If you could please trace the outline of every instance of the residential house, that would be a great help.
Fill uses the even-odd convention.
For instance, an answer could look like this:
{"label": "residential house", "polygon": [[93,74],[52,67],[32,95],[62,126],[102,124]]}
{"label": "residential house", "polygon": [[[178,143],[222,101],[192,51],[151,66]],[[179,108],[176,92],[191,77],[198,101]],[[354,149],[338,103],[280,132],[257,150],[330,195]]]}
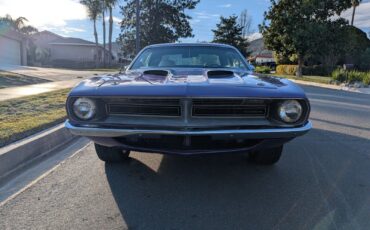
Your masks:
{"label": "residential house", "polygon": [[266,63],[275,63],[275,62],[272,51],[267,49],[264,44],[263,38],[259,38],[250,42],[250,44],[248,48],[248,51],[251,52],[251,53],[248,59],[251,62],[260,65],[262,65]]}
{"label": "residential house", "polygon": [[0,25],[0,65],[27,65],[27,40],[26,36],[5,25]]}
{"label": "residential house", "polygon": [[78,38],[66,37],[61,36],[53,33],[49,31],[43,31],[32,35],[33,43],[38,47],[39,53],[47,53],[46,58],[48,60],[43,60],[41,64],[46,64],[55,67],[78,68],[90,68],[95,67],[97,61],[101,65],[103,61],[103,55],[105,55],[107,64],[108,62],[108,58],[112,58],[106,46],[105,50],[100,44],[97,51],[96,47],[96,43],[92,42]]}

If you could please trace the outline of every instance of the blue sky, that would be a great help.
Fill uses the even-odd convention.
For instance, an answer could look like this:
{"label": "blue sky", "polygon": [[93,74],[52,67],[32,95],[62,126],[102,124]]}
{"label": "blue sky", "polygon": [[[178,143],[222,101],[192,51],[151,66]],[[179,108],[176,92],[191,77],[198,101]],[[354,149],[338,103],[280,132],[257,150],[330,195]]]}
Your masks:
{"label": "blue sky", "polygon": [[[49,30],[60,35],[68,37],[77,37],[92,41],[94,40],[92,26],[92,22],[88,20],[84,7],[77,0],[0,0],[0,17],[9,14],[13,17],[25,16],[29,21],[29,24],[36,26],[40,30]],[[195,37],[193,38],[182,39],[183,42],[210,41],[213,37],[212,29],[214,29],[219,20],[219,16],[239,15],[243,9],[247,9],[253,20],[252,29],[258,33],[258,25],[263,21],[263,14],[268,8],[270,4],[270,0],[201,0],[195,9],[188,12],[192,17],[191,23]],[[355,25],[367,32],[370,31],[370,0],[364,0],[358,9],[356,19]],[[117,6],[114,10],[114,34],[113,39],[117,38],[120,31],[119,22],[122,17]],[[101,19],[98,23],[99,42],[102,42],[102,36]],[[351,15],[351,10],[349,10],[342,15],[349,19]],[[119,5],[125,4],[123,0],[120,0]]]}

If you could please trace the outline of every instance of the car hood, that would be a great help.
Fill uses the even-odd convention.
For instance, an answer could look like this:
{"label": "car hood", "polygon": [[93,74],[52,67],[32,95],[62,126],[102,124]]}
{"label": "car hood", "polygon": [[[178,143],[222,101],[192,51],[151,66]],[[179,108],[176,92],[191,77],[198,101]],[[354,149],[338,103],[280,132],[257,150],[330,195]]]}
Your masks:
{"label": "car hood", "polygon": [[163,96],[185,96],[194,97],[198,96],[209,97],[260,97],[264,96],[269,97],[279,97],[283,93],[287,97],[295,97],[299,98],[305,95],[303,91],[293,83],[285,79],[261,75],[257,75],[246,72],[231,71],[228,69],[194,69],[190,70],[184,69],[151,69],[111,75],[104,75],[92,78],[84,81],[73,90],[71,94],[81,96]]}

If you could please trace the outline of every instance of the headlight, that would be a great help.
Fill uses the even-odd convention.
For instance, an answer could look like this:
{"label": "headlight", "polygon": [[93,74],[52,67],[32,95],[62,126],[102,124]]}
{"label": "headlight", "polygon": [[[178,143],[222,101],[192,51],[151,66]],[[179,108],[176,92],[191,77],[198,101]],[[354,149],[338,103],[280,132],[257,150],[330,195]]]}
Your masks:
{"label": "headlight", "polygon": [[298,101],[294,100],[288,100],[281,103],[278,109],[278,114],[281,120],[287,123],[294,123],[298,121],[301,118],[302,114],[302,107],[300,103]]}
{"label": "headlight", "polygon": [[96,113],[96,106],[93,100],[86,98],[78,98],[73,104],[73,111],[74,113],[79,119],[86,120],[92,119]]}

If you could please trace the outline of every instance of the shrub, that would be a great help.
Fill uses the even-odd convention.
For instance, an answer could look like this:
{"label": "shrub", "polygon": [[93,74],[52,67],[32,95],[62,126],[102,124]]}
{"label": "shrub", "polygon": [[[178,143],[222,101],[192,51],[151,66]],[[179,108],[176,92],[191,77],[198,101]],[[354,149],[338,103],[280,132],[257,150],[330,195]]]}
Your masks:
{"label": "shrub", "polygon": [[370,72],[362,72],[354,70],[350,71],[349,71],[342,69],[337,69],[333,71],[331,75],[332,79],[341,82],[346,82],[351,83],[358,82],[362,82],[366,85],[370,85]]}
{"label": "shrub", "polygon": [[347,79],[347,72],[344,70],[340,68],[335,70],[331,73],[331,75],[332,79],[336,81],[343,82],[345,82]]}
{"label": "shrub", "polygon": [[268,74],[272,71],[271,70],[268,66],[257,66],[255,70],[255,72],[264,74]]}
{"label": "shrub", "polygon": [[347,81],[350,83],[359,82],[363,81],[364,77],[365,79],[366,74],[365,72],[353,71],[349,71],[347,75],[348,76]]}
{"label": "shrub", "polygon": [[370,72],[366,72],[368,73],[364,76],[363,81],[363,83],[366,85],[370,85]]}
{"label": "shrub", "polygon": [[276,69],[276,73],[282,75],[295,75],[297,71],[298,67],[297,65],[278,65]]}

